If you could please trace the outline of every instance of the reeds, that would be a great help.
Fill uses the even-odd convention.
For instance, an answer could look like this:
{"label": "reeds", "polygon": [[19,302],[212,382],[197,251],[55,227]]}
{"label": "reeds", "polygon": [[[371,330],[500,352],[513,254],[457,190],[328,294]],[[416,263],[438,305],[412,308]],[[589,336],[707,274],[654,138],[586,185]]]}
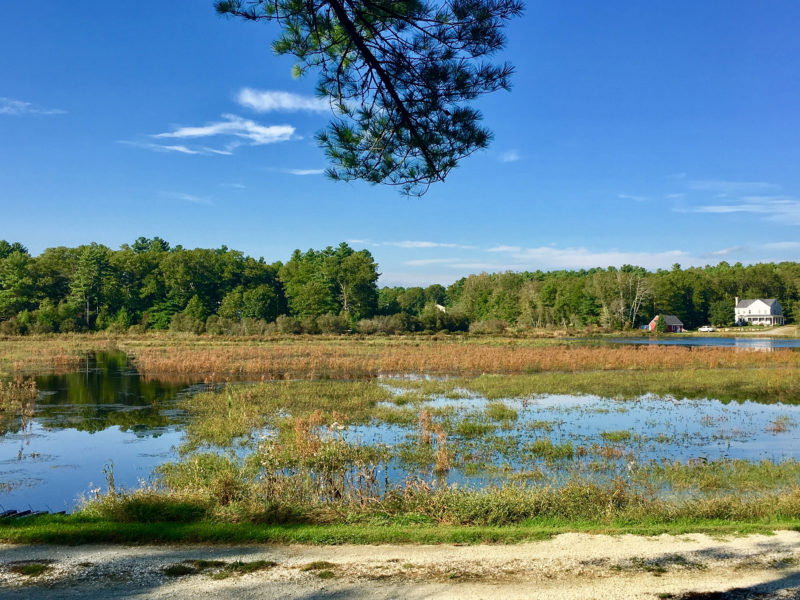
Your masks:
{"label": "reeds", "polygon": [[515,342],[429,341],[400,340],[384,341],[347,339],[319,340],[302,340],[253,345],[241,342],[215,342],[187,344],[166,340],[162,343],[121,342],[120,347],[133,355],[137,366],[143,373],[152,375],[175,374],[189,375],[203,373],[216,380],[234,377],[253,379],[308,378],[333,377],[347,379],[377,376],[383,374],[429,373],[434,374],[471,375],[486,373],[515,374],[550,372],[613,371],[665,371],[703,369],[743,369],[747,368],[800,369],[800,353],[784,350],[768,353],[748,352],[730,348],[661,347],[552,345],[544,347]]}

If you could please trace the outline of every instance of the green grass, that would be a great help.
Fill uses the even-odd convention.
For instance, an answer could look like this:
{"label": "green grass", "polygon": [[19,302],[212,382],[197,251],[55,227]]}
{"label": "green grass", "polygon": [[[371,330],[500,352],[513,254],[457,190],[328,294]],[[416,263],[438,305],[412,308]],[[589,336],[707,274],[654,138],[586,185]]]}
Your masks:
{"label": "green grass", "polygon": [[304,572],[330,569],[337,567],[334,563],[327,561],[315,561],[306,564],[300,569]]}
{"label": "green grass", "polygon": [[592,394],[607,397],[633,398],[647,393],[692,398],[710,397],[725,401],[743,401],[748,399],[766,403],[784,402],[793,404],[800,403],[800,376],[795,368],[750,367],[734,369],[716,368],[694,368],[689,367],[669,370],[610,370],[571,372],[543,372],[530,375],[483,375],[471,378],[459,378],[438,382],[441,387],[462,388],[491,400],[498,400],[506,398],[523,398],[538,394]]}
{"label": "green grass", "polygon": [[780,517],[739,521],[723,519],[685,519],[668,523],[616,521],[607,523],[592,521],[577,521],[571,524],[555,519],[542,520],[514,526],[475,527],[440,525],[379,525],[357,524],[305,525],[267,525],[208,522],[194,523],[121,523],[75,516],[41,516],[29,518],[24,522],[0,523],[0,540],[7,543],[25,544],[42,543],[46,544],[137,543],[193,543],[216,544],[247,543],[299,543],[320,545],[401,543],[440,544],[514,543],[545,539],[561,533],[577,532],[620,534],[657,535],[664,533],[676,535],[695,532],[719,535],[766,533],[781,529],[800,531],[800,519]]}
{"label": "green grass", "polygon": [[574,449],[571,442],[560,444],[554,444],[549,438],[543,438],[535,440],[524,449],[533,456],[543,458],[547,460],[561,460],[572,459],[574,455]]}
{"label": "green grass", "polygon": [[493,431],[496,427],[496,425],[488,422],[480,421],[474,418],[467,418],[456,423],[454,430],[456,434],[464,438],[471,438],[482,437]]}
{"label": "green grass", "polygon": [[52,569],[52,568],[48,563],[32,562],[31,563],[19,564],[14,564],[9,567],[10,572],[28,577],[37,577],[46,573]]}
{"label": "green grass", "polygon": [[485,414],[488,419],[496,421],[513,421],[517,419],[518,415],[517,411],[501,402],[491,402],[486,407]]}
{"label": "green grass", "polygon": [[602,438],[609,442],[615,443],[619,443],[630,440],[632,436],[631,430],[617,430],[615,431],[604,431],[600,434]]}
{"label": "green grass", "polygon": [[197,574],[199,569],[188,564],[180,563],[168,565],[162,571],[166,576],[173,577],[180,577],[188,575]]}

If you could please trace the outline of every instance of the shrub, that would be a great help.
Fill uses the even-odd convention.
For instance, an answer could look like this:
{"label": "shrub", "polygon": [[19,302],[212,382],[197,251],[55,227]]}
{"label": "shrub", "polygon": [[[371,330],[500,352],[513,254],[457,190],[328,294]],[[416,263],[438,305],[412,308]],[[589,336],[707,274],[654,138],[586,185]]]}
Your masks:
{"label": "shrub", "polygon": [[349,331],[350,327],[350,320],[344,315],[339,315],[325,314],[318,316],[316,322],[317,326],[322,333],[335,334],[340,334]]}
{"label": "shrub", "polygon": [[302,332],[302,328],[299,322],[295,319],[287,315],[279,315],[275,322],[276,327],[279,333],[286,334],[298,334]]}
{"label": "shrub", "polygon": [[488,319],[486,320],[474,322],[469,325],[469,332],[476,334],[502,334],[507,328],[507,323],[499,319]]}

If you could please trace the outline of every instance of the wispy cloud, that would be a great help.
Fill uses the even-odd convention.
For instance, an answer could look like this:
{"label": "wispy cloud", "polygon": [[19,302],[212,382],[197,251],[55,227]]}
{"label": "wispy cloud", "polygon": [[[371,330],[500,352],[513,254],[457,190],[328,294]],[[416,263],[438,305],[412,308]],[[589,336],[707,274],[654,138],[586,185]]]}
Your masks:
{"label": "wispy cloud", "polygon": [[712,214],[724,214],[747,213],[762,215],[765,220],[794,225],[800,225],[800,200],[786,196],[745,196],[738,201],[724,204],[703,205],[693,208],[692,212]]}
{"label": "wispy cloud", "polygon": [[644,196],[639,195],[625,194],[618,194],[618,198],[626,200],[632,200],[638,202],[644,202],[648,200],[648,198]]}
{"label": "wispy cloud", "polygon": [[443,248],[466,249],[477,249],[477,246],[454,243],[450,243],[429,241],[407,240],[399,241],[387,241],[375,242],[370,240],[358,239],[352,239],[348,242],[378,247],[383,246],[396,247],[410,249]]}
{"label": "wispy cloud", "polygon": [[739,181],[717,180],[694,180],[687,183],[690,190],[715,192],[729,194],[739,194],[756,193],[771,190],[781,189],[779,185],[773,183],[758,181]]}
{"label": "wispy cloud", "polygon": [[767,243],[763,245],[763,248],[773,250],[789,250],[800,249],[800,242],[796,241],[785,241],[781,242],[777,242]]}
{"label": "wispy cloud", "polygon": [[278,125],[266,126],[232,114],[224,114],[221,121],[213,122],[200,126],[179,127],[173,131],[156,134],[151,137],[158,139],[193,139],[223,136],[232,140],[225,149],[216,152],[222,153],[229,152],[244,142],[254,146],[287,141],[294,135],[295,128],[289,125]]}
{"label": "wispy cloud", "polygon": [[420,259],[404,261],[403,264],[411,266],[423,266],[435,264],[452,264],[461,260],[462,259],[442,258],[431,258],[429,259]]}
{"label": "wispy cloud", "polygon": [[386,242],[377,243],[377,245],[398,247],[403,248],[445,248],[468,249],[475,249],[477,246],[452,243],[447,243],[428,241],[420,241],[404,240],[406,241]]}
{"label": "wispy cloud", "polygon": [[238,189],[246,189],[246,185],[239,183],[220,183],[219,185],[223,187]]}
{"label": "wispy cloud", "polygon": [[311,96],[304,96],[284,91],[266,90],[260,90],[249,88],[242,88],[236,96],[237,103],[258,112],[286,111],[291,112],[301,111],[320,112],[331,112],[329,101]]}
{"label": "wispy cloud", "polygon": [[325,172],[324,169],[288,169],[286,172],[290,174],[300,176],[321,175]]}
{"label": "wispy cloud", "polygon": [[448,266],[455,268],[492,270],[583,269],[631,264],[651,269],[668,267],[677,262],[684,264],[702,264],[703,261],[682,250],[671,250],[660,252],[628,252],[616,250],[593,251],[583,247],[556,248],[552,246],[522,249],[512,246],[500,246],[492,250],[498,252],[506,252],[509,256],[509,261],[501,263],[481,262],[470,263],[454,262]]}
{"label": "wispy cloud", "polygon": [[703,258],[711,258],[727,256],[733,254],[743,252],[748,250],[748,246],[735,246],[731,247],[709,252],[700,256]]}
{"label": "wispy cloud", "polygon": [[167,153],[175,153],[191,155],[231,155],[233,151],[202,146],[191,148],[182,144],[158,144],[150,142],[146,142],[126,140],[120,140],[119,143],[125,144],[158,152]]}
{"label": "wispy cloud", "polygon": [[521,157],[517,150],[509,150],[499,155],[498,160],[501,162],[507,163],[519,161]]}
{"label": "wispy cloud", "polygon": [[510,253],[520,252],[522,249],[518,246],[503,245],[499,245],[488,249],[488,252],[512,252]]}
{"label": "wispy cloud", "polygon": [[171,192],[163,191],[159,194],[164,197],[202,205],[212,205],[213,203],[209,198],[197,196],[192,194],[177,192]]}
{"label": "wispy cloud", "polygon": [[64,114],[67,112],[61,109],[44,108],[29,102],[14,99],[6,97],[0,97],[0,115],[9,115],[14,116],[30,114],[35,115],[49,115]]}

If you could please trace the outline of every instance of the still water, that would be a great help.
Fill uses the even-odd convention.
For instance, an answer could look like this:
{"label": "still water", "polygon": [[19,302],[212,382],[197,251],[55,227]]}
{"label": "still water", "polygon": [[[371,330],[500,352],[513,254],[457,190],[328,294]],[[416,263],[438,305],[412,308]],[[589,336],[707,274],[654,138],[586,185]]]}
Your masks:
{"label": "still water", "polygon": [[112,464],[116,483],[131,486],[149,477],[153,467],[174,457],[173,449],[181,440],[181,427],[186,415],[177,407],[181,394],[191,390],[187,384],[144,381],[130,365],[123,354],[99,353],[88,358],[79,372],[62,375],[47,375],[36,378],[39,394],[33,415],[11,418],[0,423],[0,480],[0,505],[3,509],[72,510],[79,496],[96,487],[105,488],[104,468]]}
{"label": "still water", "polygon": [[667,345],[713,347],[733,347],[747,349],[757,349],[800,348],[800,339],[792,338],[746,337],[683,337],[679,334],[666,334],[660,337],[606,338],[609,343],[648,345]]}

